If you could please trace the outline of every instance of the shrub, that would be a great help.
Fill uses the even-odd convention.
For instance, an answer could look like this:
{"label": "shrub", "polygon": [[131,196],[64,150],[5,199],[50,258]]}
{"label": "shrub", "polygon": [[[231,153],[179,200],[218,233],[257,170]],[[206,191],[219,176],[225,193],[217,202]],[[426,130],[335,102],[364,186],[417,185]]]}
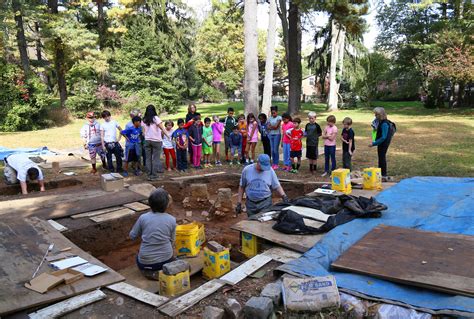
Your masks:
{"label": "shrub", "polygon": [[214,102],[212,103],[222,102],[226,97],[224,93],[217,89],[207,84],[204,84],[201,89],[200,95],[204,102]]}
{"label": "shrub", "polygon": [[74,85],[69,97],[66,102],[66,107],[73,115],[81,117],[88,111],[95,110],[99,107],[99,102],[96,96],[96,88],[95,84],[91,81],[84,80],[78,82]]}
{"label": "shrub", "polygon": [[117,92],[114,88],[110,88],[105,85],[100,85],[97,89],[95,93],[96,98],[100,101],[101,101],[105,108],[113,108],[121,106],[123,101],[118,91]]}
{"label": "shrub", "polygon": [[172,101],[166,100],[158,96],[153,95],[147,90],[140,90],[142,91],[131,93],[133,92],[127,92],[123,93],[125,97],[122,101],[123,103],[122,109],[128,113],[133,109],[138,109],[144,113],[147,105],[152,104],[155,106],[158,113],[164,113],[162,112],[172,113],[176,112],[178,106]]}

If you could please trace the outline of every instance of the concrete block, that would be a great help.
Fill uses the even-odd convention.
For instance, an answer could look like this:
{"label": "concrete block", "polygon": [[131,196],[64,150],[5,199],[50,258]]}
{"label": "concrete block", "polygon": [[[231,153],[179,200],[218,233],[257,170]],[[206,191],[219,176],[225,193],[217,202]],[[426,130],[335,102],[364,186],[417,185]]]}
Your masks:
{"label": "concrete block", "polygon": [[230,298],[226,300],[225,309],[226,314],[227,314],[230,319],[238,319],[242,317],[243,312],[242,307],[239,302],[236,299]]}
{"label": "concrete block", "polygon": [[272,299],[274,305],[277,306],[280,304],[281,300],[282,293],[281,282],[274,282],[266,285],[262,291],[260,295],[263,297],[267,297],[271,299]]}
{"label": "concrete block", "polygon": [[273,303],[272,299],[265,297],[251,297],[247,302],[244,307],[244,312],[245,318],[252,319],[268,319],[273,313]]}
{"label": "concrete block", "polygon": [[193,212],[191,211],[186,211],[186,217],[192,217],[193,216]]}
{"label": "concrete block", "polygon": [[223,309],[211,306],[206,306],[202,315],[202,319],[223,319],[225,312]]}
{"label": "concrete block", "polygon": [[213,252],[221,252],[226,249],[225,248],[225,247],[215,241],[211,241],[207,243],[207,248],[211,250]]}
{"label": "concrete block", "polygon": [[169,275],[174,275],[185,271],[189,269],[190,268],[189,263],[184,260],[177,260],[163,265],[162,271],[163,269],[164,274]]}

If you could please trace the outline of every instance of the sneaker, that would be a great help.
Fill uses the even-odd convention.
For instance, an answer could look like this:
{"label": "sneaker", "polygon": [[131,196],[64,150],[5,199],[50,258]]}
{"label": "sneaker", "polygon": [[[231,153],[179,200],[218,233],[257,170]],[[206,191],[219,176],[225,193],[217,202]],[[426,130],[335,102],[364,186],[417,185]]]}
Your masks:
{"label": "sneaker", "polygon": [[277,170],[278,169],[278,165],[273,165],[275,164],[271,165],[271,167],[273,170]]}
{"label": "sneaker", "polygon": [[292,169],[291,166],[285,166],[283,169],[284,171],[291,172]]}
{"label": "sneaker", "polygon": [[296,169],[292,169],[290,172],[290,173],[297,174],[298,172],[298,170]]}
{"label": "sneaker", "polygon": [[235,164],[233,162],[229,162],[230,167],[231,166]]}
{"label": "sneaker", "polygon": [[324,177],[328,175],[328,172],[324,172],[321,176],[322,177]]}
{"label": "sneaker", "polygon": [[219,162],[216,162],[217,167],[218,166],[222,166],[222,165],[221,161],[217,161]]}
{"label": "sneaker", "polygon": [[123,171],[122,173],[121,171],[121,175],[125,177],[129,176],[128,172],[127,171]]}
{"label": "sneaker", "polygon": [[93,168],[94,169],[91,169],[90,173],[92,174],[96,174],[97,173],[97,169]]}

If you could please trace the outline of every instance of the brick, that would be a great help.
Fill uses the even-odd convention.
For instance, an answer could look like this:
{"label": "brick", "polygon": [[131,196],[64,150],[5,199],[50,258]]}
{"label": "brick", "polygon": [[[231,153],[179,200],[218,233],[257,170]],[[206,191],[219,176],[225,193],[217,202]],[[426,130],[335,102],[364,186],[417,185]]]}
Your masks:
{"label": "brick", "polygon": [[265,297],[251,297],[247,302],[244,307],[244,312],[245,318],[252,319],[268,319],[273,313],[273,303],[272,299]]}
{"label": "brick", "polygon": [[215,241],[211,241],[207,243],[207,248],[211,250],[213,252],[221,252],[226,249],[225,248],[225,247]]}
{"label": "brick", "polygon": [[274,306],[278,306],[281,302],[282,290],[281,285],[283,284],[280,282],[274,282],[266,285],[262,291],[260,295],[263,297],[267,297],[271,299],[272,299]]}

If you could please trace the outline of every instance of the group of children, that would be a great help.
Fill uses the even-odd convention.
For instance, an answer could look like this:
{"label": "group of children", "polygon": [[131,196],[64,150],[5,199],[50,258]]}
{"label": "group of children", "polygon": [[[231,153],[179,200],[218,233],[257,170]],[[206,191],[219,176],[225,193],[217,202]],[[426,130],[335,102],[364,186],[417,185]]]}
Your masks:
{"label": "group of children", "polygon": [[[229,165],[250,164],[255,161],[256,149],[260,137],[264,152],[272,158],[272,168],[298,173],[301,165],[303,139],[306,138],[306,156],[309,161],[310,172],[314,174],[317,169],[319,138],[323,138],[325,163],[323,177],[336,168],[336,144],[338,132],[335,116],[331,115],[326,118],[327,124],[323,130],[316,122],[316,112],[308,112],[308,122],[303,131],[300,118],[292,118],[288,112],[279,117],[277,107],[272,105],[270,117],[261,112],[256,119],[254,114],[234,116],[235,112],[233,108],[228,108],[226,117],[222,119],[215,115],[211,118],[206,116],[203,122],[195,106],[191,104],[186,119],[177,119],[175,130],[173,121],[167,120],[162,124],[158,117],[154,116],[151,124],[158,125],[155,129],[160,138],[148,142],[160,141],[165,157],[165,166],[168,171],[175,170],[185,172],[188,168],[188,155],[190,165],[196,169],[218,165],[222,165],[220,155],[220,147],[223,137],[225,149],[225,160]],[[150,123],[144,122],[139,111],[135,110],[130,113],[131,121],[122,129],[106,110],[101,113],[105,123],[100,124],[96,121],[93,113],[89,112],[86,117],[88,121],[81,130],[85,148],[89,150],[93,168],[91,172],[96,173],[95,159],[98,154],[101,158],[104,166],[111,171],[117,171],[127,176],[130,163],[136,175],[141,175],[141,157],[146,165],[146,161],[157,161],[154,157],[144,155],[147,147],[147,136],[151,135]],[[341,136],[343,155],[343,167],[351,169],[351,159],[355,149],[355,136],[350,118],[346,117],[343,121],[344,126]],[[126,138],[125,155],[119,142],[122,135]],[[280,142],[282,145],[283,167],[279,167],[280,153]],[[116,159],[116,170],[112,162],[112,154]],[[123,154],[125,159],[124,170],[122,166],[122,158]],[[151,163],[145,167],[152,167]]]}

